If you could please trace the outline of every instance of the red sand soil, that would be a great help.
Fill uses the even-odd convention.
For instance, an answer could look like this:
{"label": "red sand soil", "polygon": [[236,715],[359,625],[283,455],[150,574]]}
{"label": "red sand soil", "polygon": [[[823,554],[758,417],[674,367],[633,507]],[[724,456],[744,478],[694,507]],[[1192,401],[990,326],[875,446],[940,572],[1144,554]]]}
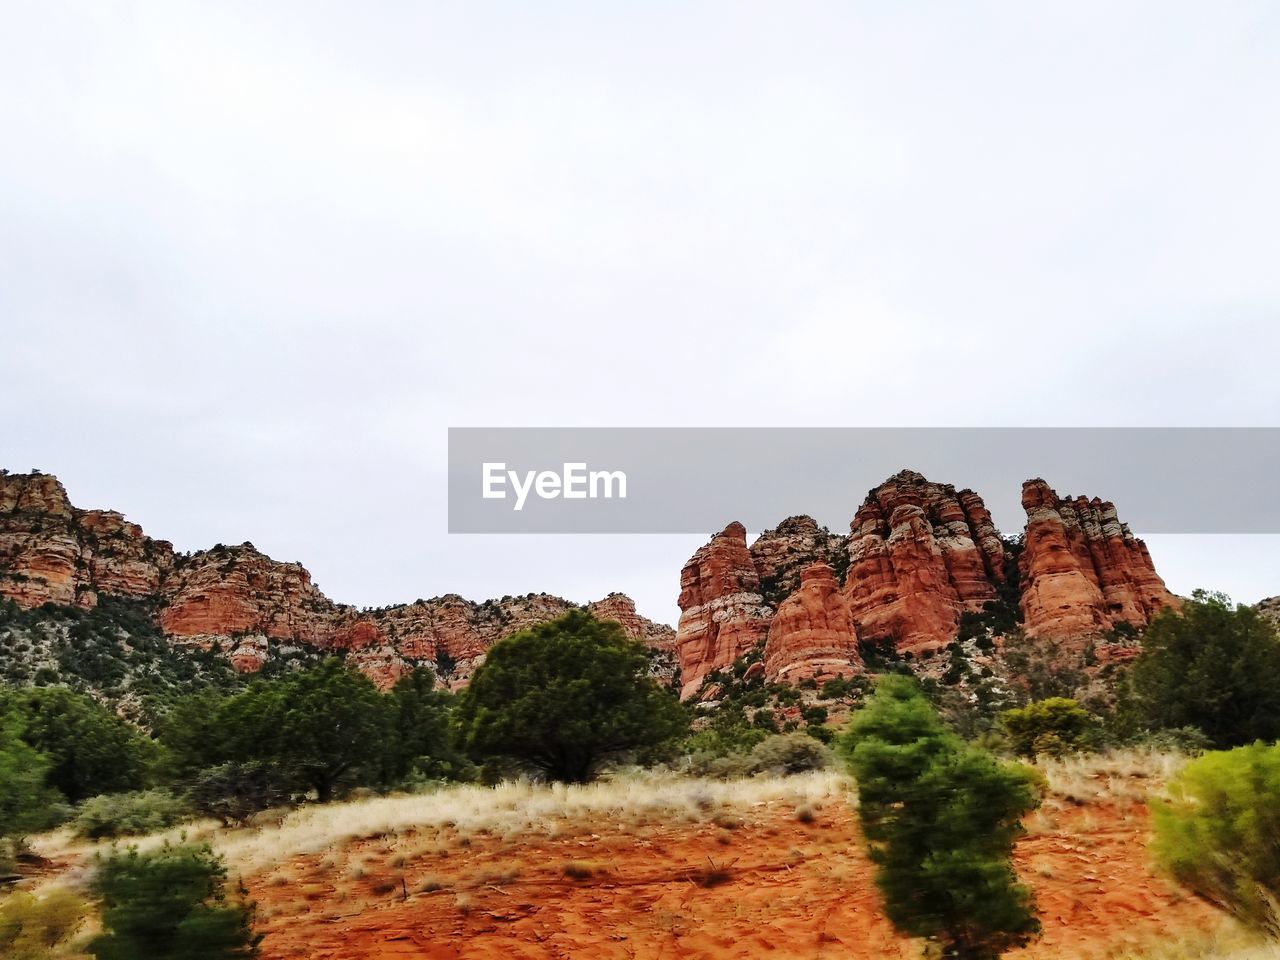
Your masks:
{"label": "red sand soil", "polygon": [[[603,823],[593,825],[599,834],[505,839],[487,834],[465,838],[445,830],[352,843],[345,862],[326,862],[322,856],[294,858],[275,872],[246,881],[260,911],[264,960],[424,958],[491,960],[653,958],[916,958],[921,944],[898,937],[884,918],[851,810],[838,801],[828,803],[808,825],[783,810],[749,811],[704,822],[660,824],[611,836]],[[1107,800],[1080,806],[1060,803],[1017,848],[1018,872],[1035,888],[1044,929],[1041,939],[1013,957],[1101,959],[1175,935],[1215,927],[1218,915],[1154,875],[1148,861],[1146,809],[1140,802]],[[368,863],[364,876],[351,876],[354,863]]]}

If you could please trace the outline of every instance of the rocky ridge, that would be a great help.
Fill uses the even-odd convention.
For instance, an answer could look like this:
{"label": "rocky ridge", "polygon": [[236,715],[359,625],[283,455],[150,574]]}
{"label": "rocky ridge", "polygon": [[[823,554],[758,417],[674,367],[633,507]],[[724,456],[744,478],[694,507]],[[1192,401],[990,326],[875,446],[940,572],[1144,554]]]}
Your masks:
{"label": "rocky ridge", "polygon": [[870,491],[853,518],[848,538],[830,534],[809,517],[791,517],[747,547],[745,528],[735,522],[697,551],[681,572],[681,615],[675,641],[683,676],[682,697],[694,697],[705,679],[763,643],[765,676],[771,680],[817,678],[860,670],[859,645],[887,646],[901,656],[929,657],[955,640],[965,615],[976,617],[1003,603],[1010,623],[1020,611],[1028,635],[1081,644],[1124,623],[1139,630],[1163,607],[1180,605],[1157,574],[1146,547],[1118,519],[1114,505],[1100,500],[1060,498],[1041,480],[1027,481],[1022,494],[1027,521],[1023,547],[1003,539],[981,497],[973,491],[930,481],[914,471],[902,471]]}
{"label": "rocky ridge", "polygon": [[[102,594],[155,599],[159,628],[176,644],[223,653],[239,671],[260,670],[269,657],[298,648],[316,651],[343,650],[356,666],[385,688],[417,664],[428,664],[450,687],[464,684],[491,645],[510,633],[559,616],[577,604],[543,593],[475,603],[454,594],[376,610],[362,610],[333,602],[320,591],[303,565],[276,561],[249,544],[221,546],[187,555],[176,554],[169,542],[152,539],[116,512],[74,509],[62,484],[52,475],[0,473],[0,595],[28,609],[47,603],[93,608]],[[619,621],[626,633],[654,650],[655,673],[668,679],[674,674],[674,630],[638,615],[632,600],[616,592],[587,606],[596,616]]]}
{"label": "rocky ridge", "polygon": [[1114,504],[1093,497],[1059,498],[1046,482],[1037,478],[1023,484],[1022,503],[1027,515],[1025,548],[1019,560],[1022,585],[1021,605],[1028,634],[1062,640],[1084,637],[1110,630],[1123,623],[1135,628],[1145,626],[1162,607],[1180,607],[1180,601],[1167,588],[1156,572],[1147,547],[1118,518]]}

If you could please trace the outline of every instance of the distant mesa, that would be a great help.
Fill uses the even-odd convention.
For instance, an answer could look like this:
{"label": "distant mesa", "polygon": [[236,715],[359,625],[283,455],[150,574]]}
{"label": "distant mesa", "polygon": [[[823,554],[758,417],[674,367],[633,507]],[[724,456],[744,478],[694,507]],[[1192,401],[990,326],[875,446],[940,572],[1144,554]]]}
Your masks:
{"label": "distant mesa", "polygon": [[[475,602],[453,595],[366,612],[333,602],[318,589],[302,564],[277,562],[247,543],[236,546],[219,545],[187,556],[175,553],[170,543],[154,539],[113,511],[75,509],[57,478],[45,473],[13,474],[0,471],[0,593],[27,609],[50,603],[92,608],[103,594],[154,600],[159,627],[176,643],[224,651],[238,671],[256,671],[264,665],[274,645],[291,644],[319,651],[340,650],[384,688],[421,662],[433,665],[448,686],[462,686],[495,641],[516,631],[557,617],[577,605],[546,593]],[[674,630],[638,615],[631,599],[615,592],[587,607],[598,616],[620,622],[625,632],[667,658],[674,648]]]}
{"label": "distant mesa", "polygon": [[[847,536],[830,532],[805,515],[789,517],[748,544],[743,524],[732,522],[695,552],[681,571],[677,630],[643,618],[629,597],[615,592],[587,606],[595,615],[619,622],[627,634],[651,648],[659,675],[671,680],[678,662],[681,697],[697,696],[710,676],[758,650],[768,682],[820,681],[861,672],[864,645],[925,658],[955,640],[962,618],[998,602],[1021,614],[1026,635],[1077,645],[1124,624],[1141,629],[1160,609],[1180,606],[1157,573],[1146,547],[1118,518],[1114,504],[1094,498],[1060,496],[1038,477],[1022,484],[1026,524],[1021,544],[1003,539],[980,495],[903,470],[870,491],[855,512]],[[479,603],[452,595],[365,612],[330,601],[302,565],[276,561],[246,543],[181,555],[114,511],[75,509],[58,479],[45,473],[13,474],[0,470],[0,594],[28,609],[46,603],[93,607],[104,594],[152,601],[159,627],[176,643],[223,651],[239,671],[259,670],[282,644],[319,651],[340,650],[384,688],[418,664],[430,664],[450,687],[465,684],[492,644],[512,632],[555,618],[576,605],[558,597],[539,593]]]}
{"label": "distant mesa", "polygon": [[685,698],[695,696],[706,676],[725,669],[764,640],[765,677],[775,682],[840,675],[861,670],[860,644],[887,645],[898,653],[921,657],[938,652],[955,638],[964,612],[978,613],[1014,591],[1026,634],[1078,645],[1123,623],[1144,628],[1161,608],[1181,605],[1157,574],[1145,545],[1118,519],[1114,505],[1097,499],[1059,497],[1042,479],[1029,480],[1022,486],[1027,523],[1022,547],[1004,541],[980,495],[903,470],[870,491],[854,515],[847,537],[829,533],[809,517],[791,517],[747,546],[743,525],[733,522],[690,557],[681,574],[680,620],[675,640]]}

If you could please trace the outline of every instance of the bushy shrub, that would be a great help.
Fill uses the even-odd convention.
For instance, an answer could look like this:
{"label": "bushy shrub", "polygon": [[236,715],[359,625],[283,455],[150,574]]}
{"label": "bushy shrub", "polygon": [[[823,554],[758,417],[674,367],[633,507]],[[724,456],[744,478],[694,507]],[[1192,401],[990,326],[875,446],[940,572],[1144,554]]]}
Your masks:
{"label": "bushy shrub", "polygon": [[345,788],[376,783],[386,770],[388,749],[394,744],[390,700],[381,696],[372,681],[334,656],[305,669],[275,678],[261,678],[236,695],[225,698],[204,692],[176,706],[162,727],[161,738],[169,749],[173,773],[183,780],[204,769],[228,763],[262,763],[287,772],[324,803]]}
{"label": "bushy shrub", "polygon": [[820,697],[824,700],[840,700],[851,696],[858,688],[852,679],[841,676],[828,679],[821,687]]}
{"label": "bushy shrub", "polygon": [[225,889],[226,869],[207,847],[167,846],[145,854],[135,849],[114,854],[101,863],[93,882],[94,892],[101,898],[103,933],[91,941],[88,951],[99,960],[227,960],[256,957],[259,938],[251,932],[252,906],[241,899],[228,899]]}
{"label": "bushy shrub", "polygon": [[741,779],[752,775],[753,767],[749,753],[737,752],[724,754],[707,751],[699,751],[686,756],[683,771],[694,776],[725,780]]}
{"label": "bushy shrub", "polygon": [[1213,748],[1212,741],[1199,729],[1192,727],[1182,727],[1150,731],[1144,731],[1126,741],[1126,745],[1159,753],[1180,753],[1195,757]]}
{"label": "bushy shrub", "polygon": [[62,888],[54,888],[37,897],[24,891],[15,891],[0,899],[0,955],[9,960],[48,960],[71,941],[84,921],[88,908],[81,898]]}
{"label": "bushy shrub", "polygon": [[143,835],[166,829],[178,823],[190,815],[191,807],[185,800],[164,789],[98,796],[85,801],[79,806],[74,823],[75,835],[88,839],[99,839]]}
{"label": "bushy shrub", "polygon": [[1243,924],[1280,938],[1280,764],[1280,745],[1255,744],[1223,752],[1210,752],[1188,763],[1170,784],[1168,799],[1152,802],[1156,834],[1154,854],[1176,880],[1204,899],[1231,913]]}
{"label": "bushy shrub", "polygon": [[199,814],[221,820],[225,826],[244,825],[254,814],[287,802],[290,798],[289,778],[273,764],[262,761],[243,762],[229,762],[201,770],[189,781],[188,796],[192,809]]}
{"label": "bushy shrub", "polygon": [[831,759],[831,753],[823,743],[803,732],[770,737],[755,746],[749,755],[751,772],[779,775],[788,775],[827,768]]}
{"label": "bushy shrub", "polygon": [[1020,756],[1032,757],[1043,754],[1057,757],[1083,748],[1096,736],[1097,728],[1094,719],[1072,698],[1053,697],[1031,703],[1024,707],[1002,711],[999,721],[1009,737],[1011,748]]}
{"label": "bushy shrub", "polygon": [[1141,721],[1151,728],[1198,727],[1218,748],[1280,738],[1280,686],[1274,680],[1280,673],[1280,641],[1273,626],[1252,607],[1234,607],[1224,595],[1196,591],[1181,611],[1163,610],[1150,624],[1144,636],[1142,651],[1131,669],[1133,707]]}
{"label": "bushy shrub", "polygon": [[63,797],[45,783],[50,764],[47,759],[16,736],[13,723],[0,714],[0,872],[9,872],[26,834],[53,826],[65,817],[67,810]]}

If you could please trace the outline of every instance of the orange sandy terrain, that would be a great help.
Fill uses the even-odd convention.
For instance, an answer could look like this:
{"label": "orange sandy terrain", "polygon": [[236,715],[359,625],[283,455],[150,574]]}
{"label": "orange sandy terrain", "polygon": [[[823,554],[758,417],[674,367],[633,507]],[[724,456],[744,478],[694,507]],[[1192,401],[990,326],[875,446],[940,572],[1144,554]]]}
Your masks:
{"label": "orange sandy terrain", "polygon": [[[883,917],[869,862],[861,850],[854,813],[843,797],[825,799],[803,823],[792,805],[758,804],[741,809],[707,809],[704,817],[654,821],[611,832],[603,821],[551,835],[502,836],[485,831],[463,835],[452,827],[413,829],[352,842],[341,851],[294,857],[245,881],[259,906],[265,960],[395,958],[592,958],[919,957],[921,944],[898,937]],[[1104,787],[1088,779],[1052,792],[1016,851],[1020,874],[1036,889],[1045,933],[1034,945],[1009,956],[1106,958],[1219,924],[1219,915],[1153,874],[1147,856],[1148,822],[1140,779],[1117,791],[1113,773]]]}

